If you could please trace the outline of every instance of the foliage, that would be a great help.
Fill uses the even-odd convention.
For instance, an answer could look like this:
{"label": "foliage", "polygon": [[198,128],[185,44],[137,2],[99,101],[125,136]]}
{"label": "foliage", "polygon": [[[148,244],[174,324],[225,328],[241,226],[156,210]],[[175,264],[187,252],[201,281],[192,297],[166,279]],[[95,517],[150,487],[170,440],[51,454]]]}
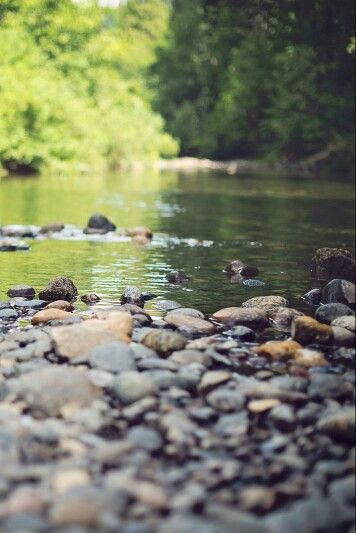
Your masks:
{"label": "foliage", "polygon": [[350,0],[339,3],[316,0],[284,0],[280,2],[268,0],[174,0],[170,26],[170,35],[161,49],[153,73],[160,80],[156,106],[166,119],[168,130],[181,139],[182,153],[213,157],[228,158],[243,156],[300,159],[323,149],[331,143],[348,144],[353,137],[354,87],[353,55],[354,51],[354,3]]}
{"label": "foliage", "polygon": [[0,164],[13,170],[38,170],[49,166],[59,169],[73,165],[79,168],[121,165],[176,153],[177,143],[165,132],[162,118],[151,110],[150,93],[145,84],[146,71],[155,59],[155,48],[164,34],[168,18],[168,9],[163,0],[148,0],[137,24],[139,0],[134,0],[127,6],[115,10],[101,8],[94,2],[79,5],[67,0],[14,0],[2,6],[0,15],[3,19],[0,30]]}

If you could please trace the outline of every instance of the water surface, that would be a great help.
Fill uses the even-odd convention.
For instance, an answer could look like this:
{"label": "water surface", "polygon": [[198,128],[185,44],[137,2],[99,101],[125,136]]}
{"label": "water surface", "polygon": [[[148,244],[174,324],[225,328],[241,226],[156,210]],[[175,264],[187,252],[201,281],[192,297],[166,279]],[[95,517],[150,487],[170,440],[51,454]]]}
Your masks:
{"label": "water surface", "polygon": [[[183,174],[175,172],[160,173],[148,172],[136,174],[124,173],[93,177],[81,176],[71,177],[43,176],[39,178],[9,178],[0,180],[0,226],[13,223],[42,225],[56,221],[83,227],[92,213],[101,212],[114,221],[119,228],[144,225],[150,227],[158,237],[150,246],[140,247],[130,242],[88,242],[49,240],[31,241],[30,252],[0,253],[0,299],[4,299],[8,287],[20,283],[28,283],[41,290],[50,278],[66,274],[75,281],[80,293],[96,292],[106,300],[117,301],[125,285],[136,285],[161,297],[178,300],[184,305],[195,306],[208,314],[224,306],[237,305],[249,297],[267,294],[278,294],[287,297],[293,306],[304,308],[300,296],[317,284],[310,277],[310,260],[315,249],[325,246],[354,247],[354,191],[352,183],[333,179],[326,180],[268,176],[230,176],[222,174]],[[267,284],[261,288],[251,288],[230,282],[221,270],[233,259],[241,259],[260,268],[260,278]],[[182,268],[193,277],[190,282],[179,288],[169,286],[164,275],[173,268]]]}

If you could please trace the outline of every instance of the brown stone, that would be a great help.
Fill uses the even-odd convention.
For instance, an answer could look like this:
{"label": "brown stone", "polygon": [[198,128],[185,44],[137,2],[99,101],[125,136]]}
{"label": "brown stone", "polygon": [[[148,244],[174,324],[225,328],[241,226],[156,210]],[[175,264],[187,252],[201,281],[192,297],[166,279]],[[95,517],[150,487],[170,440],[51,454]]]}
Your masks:
{"label": "brown stone", "polygon": [[98,313],[97,316],[99,318],[86,321],[84,325],[89,329],[99,329],[108,331],[113,333],[116,335],[117,339],[127,343],[131,342],[131,337],[133,329],[134,322],[132,316],[128,313],[124,312],[120,312],[112,311],[114,312],[102,313]]}
{"label": "brown stone", "polygon": [[213,324],[207,321],[202,319],[184,315],[179,313],[171,313],[165,317],[165,321],[169,324],[177,328],[181,327],[188,328],[195,331],[197,333],[204,335],[209,335],[213,334],[216,328]]}
{"label": "brown stone", "polygon": [[151,243],[151,239],[148,238],[143,235],[136,235],[132,237],[132,242],[138,245],[143,246],[147,245]]}
{"label": "brown stone", "polygon": [[276,295],[271,295],[269,296],[265,296],[255,297],[248,300],[242,303],[242,308],[257,308],[266,312],[269,316],[276,312],[277,309],[281,307],[286,307],[289,305],[288,300],[280,296]]}
{"label": "brown stone", "polygon": [[153,233],[149,228],[145,227],[137,227],[133,228],[129,228],[126,230],[126,234],[131,237],[144,237],[147,239],[152,239],[153,235]]}
{"label": "brown stone", "polygon": [[231,379],[231,373],[227,371],[221,370],[217,370],[215,371],[209,371],[204,374],[198,386],[199,393],[206,394],[213,389],[225,383]]}
{"label": "brown stone", "polygon": [[296,365],[305,366],[303,367],[324,366],[328,364],[328,363],[323,354],[320,352],[313,350],[305,349],[301,349],[296,352],[294,360]]}
{"label": "brown stone", "polygon": [[74,310],[74,306],[69,302],[64,300],[58,300],[48,304],[45,308],[45,310],[50,309],[57,309],[68,312],[72,312]]}
{"label": "brown stone", "polygon": [[278,360],[287,360],[295,357],[296,352],[303,347],[297,342],[293,341],[286,340],[288,341],[271,341],[264,344],[255,348],[254,350],[258,355],[272,358]]}
{"label": "brown stone", "polygon": [[332,328],[329,326],[321,323],[309,316],[303,316],[294,320],[292,324],[291,334],[293,339],[303,345],[316,344],[323,344],[327,345],[332,343],[333,337]]}
{"label": "brown stone", "polygon": [[54,320],[65,320],[73,315],[66,311],[59,309],[53,308],[45,309],[38,312],[32,317],[31,321],[32,325],[44,324]]}
{"label": "brown stone", "polygon": [[271,311],[269,314],[273,326],[278,329],[284,331],[290,331],[292,323],[294,319],[304,315],[303,313],[295,309],[284,307],[279,307],[274,310],[276,311]]}
{"label": "brown stone", "polygon": [[250,401],[247,406],[249,410],[250,411],[255,414],[263,413],[264,412],[268,411],[274,407],[275,407],[281,403],[279,399],[273,398],[265,398],[267,399],[254,400]]}
{"label": "brown stone", "polygon": [[86,470],[77,468],[78,469],[64,469],[56,471],[52,479],[52,486],[55,493],[59,494],[63,493],[72,488],[75,487],[88,485],[90,482],[90,478],[88,473]]}
{"label": "brown stone", "polygon": [[96,346],[109,343],[118,340],[117,334],[107,329],[103,321],[94,321],[89,320],[82,324],[57,327],[52,329],[50,333],[53,341],[56,354],[71,360],[75,360],[86,361],[92,349]]}
{"label": "brown stone", "polygon": [[225,308],[213,314],[212,318],[218,322],[227,323],[233,325],[243,325],[252,329],[263,329],[268,327],[269,323],[265,311],[257,308],[250,308],[232,307],[228,307],[230,308]]}
{"label": "brown stone", "polygon": [[338,248],[319,248],[312,259],[312,271],[315,276],[321,279],[330,280],[336,278],[346,279],[353,282],[355,278],[355,260],[354,260],[351,252],[347,250]]}

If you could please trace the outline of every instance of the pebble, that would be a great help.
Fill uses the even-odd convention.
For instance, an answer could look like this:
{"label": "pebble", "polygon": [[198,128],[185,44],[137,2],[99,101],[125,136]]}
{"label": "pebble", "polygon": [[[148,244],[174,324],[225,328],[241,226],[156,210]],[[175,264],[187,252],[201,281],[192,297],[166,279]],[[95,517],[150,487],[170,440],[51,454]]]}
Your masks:
{"label": "pebble", "polygon": [[168,331],[160,330],[153,330],[142,337],[141,342],[147,347],[158,353],[161,357],[166,357],[175,351],[183,349],[187,343],[187,339],[182,335],[178,333]]}
{"label": "pebble", "polygon": [[231,379],[231,373],[227,371],[221,370],[214,371],[209,371],[204,374],[198,386],[199,393],[206,394],[213,389],[225,383]]}
{"label": "pebble", "polygon": [[207,395],[206,400],[209,405],[218,411],[225,412],[235,412],[240,410],[244,407],[245,401],[245,396],[236,390],[231,390],[225,387],[219,387]]}
{"label": "pebble", "polygon": [[125,404],[130,404],[148,396],[153,396],[159,391],[153,380],[148,375],[133,371],[123,371],[118,376],[113,390],[116,396]]}
{"label": "pebble", "polygon": [[147,426],[139,426],[139,425],[130,429],[127,435],[128,440],[136,447],[141,448],[150,452],[156,452],[160,450],[163,446],[163,440],[160,434],[155,430]]}
{"label": "pebble", "polygon": [[249,402],[247,406],[250,412],[257,414],[263,413],[270,410],[275,407],[279,405],[280,405],[281,402],[277,399],[273,398],[268,398],[270,399],[253,400]]}
{"label": "pebble", "polygon": [[96,346],[90,351],[88,358],[90,365],[94,368],[96,368],[110,372],[117,373],[128,370],[136,370],[136,367],[134,353],[126,343],[118,341],[113,342]]}
{"label": "pebble", "polygon": [[254,350],[258,355],[278,360],[288,360],[294,358],[296,354],[302,347],[299,343],[291,340],[285,341],[270,341],[255,348]]}
{"label": "pebble", "polygon": [[184,314],[171,312],[167,314],[164,320],[170,325],[175,327],[179,329],[182,328],[187,328],[191,330],[194,334],[207,335],[212,335],[215,331],[215,326],[211,323],[205,320],[191,316],[188,316]]}

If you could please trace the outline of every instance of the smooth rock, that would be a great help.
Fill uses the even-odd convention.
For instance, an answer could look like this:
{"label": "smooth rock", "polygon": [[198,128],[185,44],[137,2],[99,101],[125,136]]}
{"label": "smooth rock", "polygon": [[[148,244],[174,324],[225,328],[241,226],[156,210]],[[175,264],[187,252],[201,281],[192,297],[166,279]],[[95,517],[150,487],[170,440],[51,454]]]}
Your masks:
{"label": "smooth rock", "polygon": [[299,350],[295,353],[294,360],[295,364],[303,366],[308,368],[315,366],[324,366],[328,365],[328,361],[327,361],[322,353],[317,351],[304,348]]}
{"label": "smooth rock", "polygon": [[187,349],[173,352],[171,356],[170,356],[168,360],[181,366],[188,365],[192,363],[198,363],[203,365],[207,367],[211,366],[212,362],[211,357],[207,353],[197,350]]}
{"label": "smooth rock", "polygon": [[256,277],[259,273],[259,272],[258,268],[253,266],[247,265],[241,261],[239,260],[233,260],[225,269],[228,275],[233,276],[237,274],[242,276],[243,277],[248,278],[246,277],[251,278]]}
{"label": "smooth rock", "polygon": [[161,449],[163,445],[163,440],[160,434],[155,430],[147,426],[135,426],[129,430],[127,437],[130,442],[137,447],[144,449],[150,452],[155,452]]}
{"label": "smooth rock", "polygon": [[278,360],[288,360],[294,358],[297,351],[303,347],[299,343],[291,340],[285,341],[270,341],[262,345],[255,348],[254,350],[258,355]]}
{"label": "smooth rock", "polygon": [[24,241],[16,240],[18,239],[7,237],[9,238],[0,238],[0,252],[7,252],[22,251],[26,251],[30,249],[30,246]]}
{"label": "smooth rock", "polygon": [[35,289],[30,286],[26,285],[17,285],[7,290],[7,295],[11,298],[20,297],[32,299],[35,295]]}
{"label": "smooth rock", "polygon": [[14,309],[10,308],[6,308],[4,309],[0,309],[0,320],[5,321],[12,321],[16,320],[19,316],[19,315]]}
{"label": "smooth rock", "polygon": [[344,407],[344,408],[324,413],[317,423],[317,429],[322,432],[325,433],[338,440],[354,443],[355,439],[355,409],[352,407]]}
{"label": "smooth rock", "polygon": [[158,353],[161,356],[166,357],[175,351],[183,349],[187,343],[187,339],[182,335],[178,333],[161,330],[153,330],[146,334],[141,340],[142,344]]}
{"label": "smooth rock", "polygon": [[168,324],[177,328],[187,328],[196,334],[205,335],[210,335],[214,333],[216,328],[213,324],[205,320],[191,316],[187,316],[184,314],[171,312],[166,315],[164,319]]}
{"label": "smooth rock", "polygon": [[266,328],[269,324],[265,311],[257,308],[245,308],[232,307],[228,308],[225,308],[213,314],[212,318],[218,322],[227,323],[233,325],[240,325],[248,327],[252,329],[261,330]]}
{"label": "smooth rock", "polygon": [[77,468],[78,469],[74,469],[64,468],[55,472],[52,478],[52,485],[53,489],[56,494],[61,494],[75,487],[84,486],[89,485],[90,479],[88,472],[86,470]]}
{"label": "smooth rock", "polygon": [[320,322],[325,324],[329,324],[337,318],[344,316],[354,316],[354,312],[350,308],[344,304],[338,303],[330,303],[328,304],[322,305],[316,310],[315,315],[316,320]]}
{"label": "smooth rock", "polygon": [[44,301],[51,302],[59,300],[65,300],[71,302],[76,299],[77,293],[77,289],[74,284],[69,278],[63,277],[59,277],[50,281],[45,289],[39,293],[39,298]]}
{"label": "smooth rock", "polygon": [[332,326],[333,338],[333,344],[337,346],[350,347],[350,348],[355,347],[355,333],[345,328],[337,326]]}
{"label": "smooth rock", "polygon": [[111,372],[116,373],[128,370],[136,370],[136,367],[134,353],[128,345],[123,342],[118,341],[96,346],[90,351],[88,358],[90,364],[93,368],[97,368]]}
{"label": "smooth rock", "polygon": [[281,307],[278,308],[270,314],[270,318],[274,327],[282,331],[290,332],[290,331],[293,320],[298,317],[303,316],[303,313],[295,309],[289,308]]}
{"label": "smooth rock", "polygon": [[72,317],[72,313],[58,309],[54,308],[45,309],[36,313],[31,320],[32,325],[45,324],[54,320],[59,321],[65,320]]}
{"label": "smooth rock", "polygon": [[87,328],[86,323],[52,328],[50,332],[54,345],[55,351],[58,356],[73,360],[77,359],[82,361],[86,361],[92,349],[96,346],[109,343],[118,340],[114,332],[105,328],[104,321],[103,321],[103,326],[99,328]]}
{"label": "smooth rock", "polygon": [[105,216],[101,214],[93,214],[90,218],[85,229],[84,228],[84,233],[91,234],[95,233],[104,234],[111,232],[116,230],[116,226]]}
{"label": "smooth rock", "polygon": [[287,307],[289,304],[288,300],[280,296],[271,295],[269,296],[261,296],[252,298],[242,303],[242,308],[257,308],[263,310],[269,314],[273,312],[277,309],[281,307]]}
{"label": "smooth rock", "polygon": [[337,278],[346,279],[344,280],[354,281],[355,275],[355,262],[350,251],[338,248],[319,248],[312,259],[312,270],[315,276],[321,279],[327,279],[331,280]]}
{"label": "smooth rock", "polygon": [[289,405],[285,404],[281,404],[272,408],[269,414],[269,418],[280,431],[285,432],[289,432],[293,430],[297,424],[297,420],[293,408]]}
{"label": "smooth rock", "polygon": [[90,293],[82,296],[81,297],[81,301],[88,305],[93,305],[102,299],[96,294],[94,293]]}
{"label": "smooth rock", "polygon": [[133,227],[135,228],[130,228],[126,229],[126,234],[131,237],[143,237],[149,240],[153,238],[153,233],[149,228],[145,227]]}
{"label": "smooth rock", "polygon": [[340,327],[348,330],[355,333],[356,327],[356,318],[353,314],[348,316],[343,316],[338,318],[334,320],[331,324],[332,327]]}
{"label": "smooth rock", "polygon": [[252,342],[254,341],[256,336],[255,332],[251,329],[245,326],[237,326],[225,333],[233,337],[238,339],[243,342]]}
{"label": "smooth rock", "polygon": [[280,400],[273,398],[266,398],[268,399],[253,400],[249,402],[247,406],[248,410],[254,414],[258,414],[266,412],[279,405],[281,404]]}
{"label": "smooth rock", "polygon": [[317,288],[311,290],[307,293],[302,296],[303,300],[308,304],[314,306],[319,306],[321,302],[322,296],[321,290]]}
{"label": "smooth rock", "polygon": [[323,288],[322,295],[322,302],[326,304],[329,303],[342,303],[354,307],[355,305],[355,284],[349,281],[341,279],[333,279]]}
{"label": "smooth rock", "polygon": [[182,270],[174,270],[166,274],[166,278],[170,284],[180,284],[185,282],[189,280],[191,278]]}
{"label": "smooth rock", "polygon": [[43,234],[59,233],[65,229],[65,225],[61,223],[55,222],[42,226],[40,229],[40,233]]}
{"label": "smooth rock", "polygon": [[63,300],[58,300],[53,302],[52,302],[45,306],[45,309],[58,309],[63,311],[70,312],[74,311],[74,307],[70,302]]}
{"label": "smooth rock", "polygon": [[213,371],[209,371],[204,374],[198,386],[199,393],[206,394],[213,389],[225,383],[230,380],[232,376],[230,372],[222,370],[217,370]]}
{"label": "smooth rock", "polygon": [[303,345],[316,344],[327,345],[332,343],[333,335],[331,327],[327,325],[323,324],[312,318],[307,316],[303,316],[294,320],[292,324],[291,335],[293,339]]}
{"label": "smooth rock", "polygon": [[176,309],[181,308],[181,305],[178,303],[172,300],[159,300],[155,305],[156,308],[161,311],[168,312]]}
{"label": "smooth rock", "polygon": [[153,396],[159,391],[153,380],[146,375],[132,371],[126,371],[119,374],[114,387],[114,391],[116,395],[123,403],[127,404],[135,402],[147,396]]}
{"label": "smooth rock", "polygon": [[243,409],[245,401],[245,396],[236,390],[232,390],[224,387],[219,387],[207,395],[206,400],[209,405],[218,411],[227,412],[235,412]]}
{"label": "smooth rock", "polygon": [[191,317],[196,318],[203,319],[205,318],[203,313],[198,310],[190,308],[185,308],[179,307],[181,308],[178,308],[168,312],[165,318],[167,318],[174,315],[175,314],[183,315],[187,317]]}

